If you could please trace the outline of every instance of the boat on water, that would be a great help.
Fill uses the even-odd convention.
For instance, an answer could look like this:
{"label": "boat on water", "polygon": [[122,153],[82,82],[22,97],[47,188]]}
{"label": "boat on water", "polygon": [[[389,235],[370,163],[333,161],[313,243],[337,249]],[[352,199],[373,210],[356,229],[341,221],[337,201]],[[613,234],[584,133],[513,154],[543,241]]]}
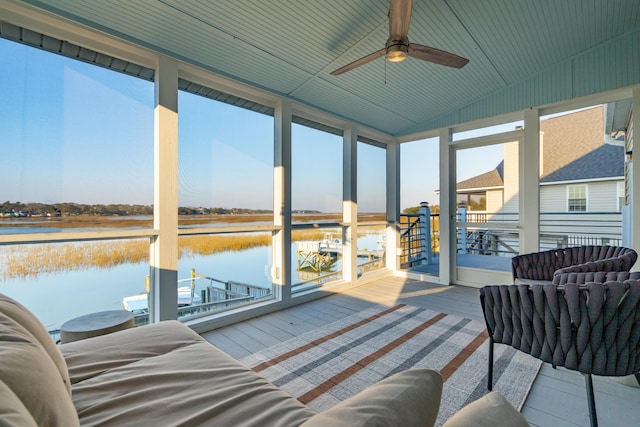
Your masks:
{"label": "boat on water", "polygon": [[[148,305],[148,294],[144,292],[137,295],[129,296],[123,298],[122,303],[123,309],[134,313],[135,314],[146,314],[149,312]],[[191,305],[200,304],[201,302],[201,297],[196,293],[192,293],[192,289],[188,286],[183,286],[178,288],[178,307],[183,307]]]}
{"label": "boat on water", "polygon": [[[190,278],[178,280],[178,292],[177,303],[179,316],[194,310],[203,311],[213,310],[220,307],[227,307],[231,305],[270,296],[272,291],[268,288],[256,286],[234,281],[225,281],[199,274],[193,268]],[[124,297],[122,301],[123,309],[132,312],[136,315],[144,316],[149,313],[148,300],[148,291],[136,295]],[[180,283],[189,283],[189,286],[180,286]],[[149,289],[149,278],[145,286]]]}

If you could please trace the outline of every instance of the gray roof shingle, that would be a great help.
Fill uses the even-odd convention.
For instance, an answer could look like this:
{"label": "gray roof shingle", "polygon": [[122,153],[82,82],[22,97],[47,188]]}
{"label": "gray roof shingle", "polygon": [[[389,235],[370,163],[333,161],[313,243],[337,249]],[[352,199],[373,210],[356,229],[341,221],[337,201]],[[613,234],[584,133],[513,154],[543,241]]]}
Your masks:
{"label": "gray roof shingle", "polygon": [[[624,147],[605,143],[604,135],[604,122],[602,105],[573,113],[540,121],[541,139],[541,149],[543,154],[541,182],[545,183],[613,177],[622,177],[624,173]],[[495,169],[458,183],[458,189],[484,188],[503,186],[503,161]]]}

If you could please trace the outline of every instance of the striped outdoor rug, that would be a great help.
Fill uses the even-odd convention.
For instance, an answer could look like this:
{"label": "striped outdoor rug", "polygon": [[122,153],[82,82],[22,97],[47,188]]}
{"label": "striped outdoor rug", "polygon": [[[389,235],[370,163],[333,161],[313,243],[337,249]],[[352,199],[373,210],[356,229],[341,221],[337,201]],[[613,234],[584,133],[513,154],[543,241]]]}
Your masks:
{"label": "striped outdoor rug", "polygon": [[[439,370],[445,381],[437,425],[441,424],[464,406],[487,393],[486,386],[488,339],[485,323],[414,307],[400,304],[392,307],[376,306],[243,358],[242,362],[316,411],[322,411],[355,394],[372,384],[396,372],[414,367],[425,367]],[[540,367],[540,361],[504,345],[496,345],[494,352],[494,390],[500,391],[517,409],[521,408]]]}

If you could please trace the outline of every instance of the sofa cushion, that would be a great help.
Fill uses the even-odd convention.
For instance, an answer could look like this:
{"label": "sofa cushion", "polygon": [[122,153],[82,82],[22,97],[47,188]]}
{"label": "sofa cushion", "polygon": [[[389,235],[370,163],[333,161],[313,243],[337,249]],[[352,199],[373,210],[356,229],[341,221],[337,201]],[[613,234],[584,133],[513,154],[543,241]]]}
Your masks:
{"label": "sofa cushion", "polygon": [[44,349],[52,360],[61,376],[70,397],[71,394],[71,385],[69,380],[69,376],[66,364],[59,349],[40,321],[25,307],[16,301],[0,293],[0,312],[15,321],[27,330],[38,342]]}
{"label": "sofa cushion", "polygon": [[24,327],[11,317],[7,316],[4,312],[0,312],[0,382],[4,383],[27,410],[37,425],[50,426],[70,426],[79,425],[78,418],[66,385],[62,379],[55,364],[48,353],[37,339]]}
{"label": "sofa cushion", "polygon": [[297,426],[315,414],[285,392],[209,343],[178,321],[167,321],[159,323],[62,345],[61,349],[66,358],[73,383],[73,399],[82,425],[202,425],[231,426],[249,425],[264,426]]}
{"label": "sofa cushion", "polygon": [[0,381],[0,426],[14,426],[35,427],[38,425],[27,409],[15,394],[4,382]]}
{"label": "sofa cushion", "polygon": [[444,423],[443,427],[466,427],[470,426],[481,427],[530,427],[524,418],[502,395],[497,392],[492,392],[466,406]]}
{"label": "sofa cushion", "polygon": [[416,369],[399,372],[369,387],[360,393],[309,419],[300,427],[347,427],[354,426],[417,427],[434,425],[438,414],[442,389],[442,377],[437,371],[426,369]]}

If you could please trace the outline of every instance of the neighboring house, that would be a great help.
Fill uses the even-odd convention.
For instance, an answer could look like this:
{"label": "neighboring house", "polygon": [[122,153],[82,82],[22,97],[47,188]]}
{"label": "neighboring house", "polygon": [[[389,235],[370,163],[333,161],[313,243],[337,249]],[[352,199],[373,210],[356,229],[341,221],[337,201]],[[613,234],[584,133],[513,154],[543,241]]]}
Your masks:
{"label": "neighboring house", "polygon": [[[540,121],[540,248],[584,244],[620,244],[624,235],[622,209],[627,204],[625,196],[625,142],[623,137],[617,139],[605,133],[605,108],[600,106]],[[504,159],[495,169],[457,183],[457,202],[467,207],[467,222],[495,221],[509,223],[518,221],[519,201],[518,142],[504,144]],[[510,250],[516,250],[518,243],[517,236],[495,230],[489,233],[495,236]]]}
{"label": "neighboring house", "polygon": [[633,208],[634,204],[632,198],[633,167],[632,163],[633,141],[633,120],[632,103],[631,99],[625,99],[607,104],[605,124],[605,133],[614,137],[623,136],[625,140],[624,189],[624,205],[622,209],[623,222],[622,241],[622,246],[632,247],[633,219]]}
{"label": "neighboring house", "polygon": [[[540,150],[541,154],[540,169],[540,213],[579,212],[620,212],[625,203],[625,152],[624,141],[605,135],[603,107],[601,106],[540,121]],[[464,203],[470,211],[485,211],[489,213],[518,211],[518,143],[506,143],[504,159],[495,169],[463,181],[457,184],[458,203]]]}

